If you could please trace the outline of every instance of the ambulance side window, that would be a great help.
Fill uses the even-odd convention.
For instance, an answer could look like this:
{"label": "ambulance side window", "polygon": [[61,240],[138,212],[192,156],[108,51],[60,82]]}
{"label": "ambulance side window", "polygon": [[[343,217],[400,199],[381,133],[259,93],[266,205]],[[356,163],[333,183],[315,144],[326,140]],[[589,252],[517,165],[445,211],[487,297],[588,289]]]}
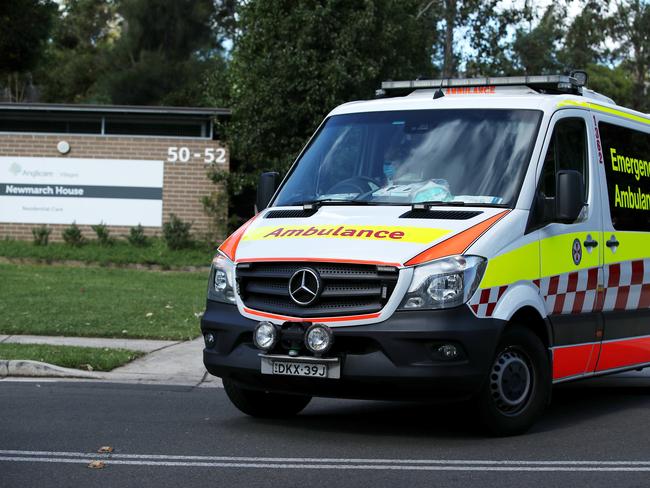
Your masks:
{"label": "ambulance side window", "polygon": [[650,232],[650,134],[613,124],[600,122],[599,129],[603,152],[611,217],[614,229],[619,230]]}
{"label": "ambulance side window", "polygon": [[556,175],[559,170],[575,170],[581,172],[585,184],[586,194],[588,194],[588,163],[587,134],[585,121],[581,118],[566,118],[558,121],[555,126],[545,159],[540,179],[538,192],[544,196],[544,207],[543,216],[536,216],[536,221],[541,225],[552,222],[553,218],[556,192]]}

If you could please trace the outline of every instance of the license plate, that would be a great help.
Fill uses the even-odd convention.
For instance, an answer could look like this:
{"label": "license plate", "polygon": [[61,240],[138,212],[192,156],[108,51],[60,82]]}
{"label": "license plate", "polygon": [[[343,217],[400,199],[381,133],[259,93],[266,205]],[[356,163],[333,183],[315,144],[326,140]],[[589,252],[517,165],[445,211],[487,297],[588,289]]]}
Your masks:
{"label": "license plate", "polygon": [[272,371],[274,375],[306,376],[311,377],[320,377],[322,378],[327,377],[328,366],[324,364],[315,364],[295,362],[273,361]]}
{"label": "license plate", "polygon": [[333,358],[314,358],[310,357],[296,358],[280,355],[260,355],[261,361],[261,373],[271,375],[296,376],[302,377],[340,379],[340,364],[339,359]]}

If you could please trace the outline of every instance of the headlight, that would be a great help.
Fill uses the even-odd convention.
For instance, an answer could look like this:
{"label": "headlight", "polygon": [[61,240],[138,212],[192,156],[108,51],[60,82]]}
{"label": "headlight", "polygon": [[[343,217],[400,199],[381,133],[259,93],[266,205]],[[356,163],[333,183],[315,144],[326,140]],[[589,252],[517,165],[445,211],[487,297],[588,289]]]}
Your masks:
{"label": "headlight", "polygon": [[418,309],[437,309],[454,307],[466,303],[476,290],[482,278],[487,262],[485,258],[474,256],[454,256],[434,261],[415,268],[410,286],[399,308],[407,310]]}
{"label": "headlight", "polygon": [[253,339],[254,344],[261,350],[267,352],[273,348],[277,342],[278,338],[278,333],[276,328],[271,322],[260,322],[254,330]]}
{"label": "headlight", "polygon": [[208,287],[208,299],[220,302],[234,304],[236,303],[235,296],[234,276],[235,266],[231,261],[222,254],[218,254],[213,260]]}

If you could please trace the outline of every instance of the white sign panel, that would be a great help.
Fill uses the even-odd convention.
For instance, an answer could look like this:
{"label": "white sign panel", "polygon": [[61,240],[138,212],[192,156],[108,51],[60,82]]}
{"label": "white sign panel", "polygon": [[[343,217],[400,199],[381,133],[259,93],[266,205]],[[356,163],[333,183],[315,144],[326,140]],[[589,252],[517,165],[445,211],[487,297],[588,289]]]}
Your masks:
{"label": "white sign panel", "polygon": [[99,224],[133,226],[139,224],[146,226],[162,226],[162,192],[164,165],[163,161],[21,157],[0,157],[0,222],[11,223],[57,224]]}

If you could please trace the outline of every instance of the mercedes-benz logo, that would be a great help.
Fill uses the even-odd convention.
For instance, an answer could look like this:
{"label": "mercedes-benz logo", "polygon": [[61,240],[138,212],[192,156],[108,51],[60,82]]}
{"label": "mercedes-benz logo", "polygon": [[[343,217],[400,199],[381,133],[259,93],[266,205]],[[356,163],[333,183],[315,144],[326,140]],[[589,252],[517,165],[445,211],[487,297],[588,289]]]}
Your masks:
{"label": "mercedes-benz logo", "polygon": [[296,271],[289,280],[289,295],[295,303],[301,306],[307,306],[313,303],[318,297],[320,293],[322,285],[321,279],[316,271],[310,268],[303,268]]}

